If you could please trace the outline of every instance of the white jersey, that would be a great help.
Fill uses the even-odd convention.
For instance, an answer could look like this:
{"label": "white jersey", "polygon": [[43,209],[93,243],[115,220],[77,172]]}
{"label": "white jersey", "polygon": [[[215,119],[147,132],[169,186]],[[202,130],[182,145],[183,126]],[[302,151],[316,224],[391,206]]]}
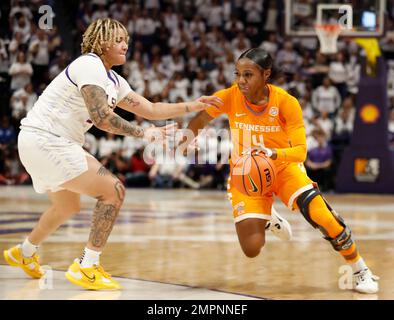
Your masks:
{"label": "white jersey", "polygon": [[80,90],[85,85],[95,85],[104,89],[108,98],[108,104],[111,108],[115,108],[118,102],[122,100],[132,89],[125,79],[112,70],[107,72],[101,60],[96,54],[88,53],[77,58],[52,81],[43,92],[25,118],[20,121],[22,126],[38,128],[52,133],[77,143],[82,146],[84,142],[84,135],[93,125]]}

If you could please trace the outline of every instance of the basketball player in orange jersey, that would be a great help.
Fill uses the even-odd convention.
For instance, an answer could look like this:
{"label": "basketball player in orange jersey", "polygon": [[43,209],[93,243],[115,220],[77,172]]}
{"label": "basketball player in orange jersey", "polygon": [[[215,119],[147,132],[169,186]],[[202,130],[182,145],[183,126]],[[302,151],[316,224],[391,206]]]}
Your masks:
{"label": "basketball player in orange jersey", "polygon": [[81,45],[81,55],[72,62],[49,84],[25,118],[21,120],[21,131],[18,137],[18,148],[21,161],[32,178],[34,190],[39,193],[47,193],[52,205],[45,211],[32,231],[21,244],[4,251],[4,258],[10,266],[18,267],[33,278],[41,278],[44,274],[39,262],[37,251],[39,245],[62,224],[80,211],[80,195],[84,194],[97,199],[93,214],[91,229],[88,241],[80,259],[75,259],[64,276],[71,282],[86,289],[96,290],[107,289],[119,289],[120,285],[104,269],[100,263],[100,257],[124,201],[125,191],[123,184],[96,159],[82,148],[84,141],[84,134],[94,125],[104,131],[120,135],[137,137],[149,141],[155,136],[164,138],[175,128],[170,125],[161,128],[153,127],[145,129],[129,122],[122,118],[113,111],[117,106],[142,117],[153,120],[173,118],[189,112],[202,110],[211,105],[220,105],[221,101],[216,97],[201,97],[195,101],[178,103],[153,103],[133,91],[125,79],[111,69],[115,65],[123,65],[126,61],[129,39],[126,28],[118,21],[107,18],[93,21],[84,33]]}
{"label": "basketball player in orange jersey", "polygon": [[[223,106],[207,108],[195,116],[188,125],[195,135],[214,118],[223,113],[228,115],[234,151],[231,156],[234,163],[237,155],[247,152],[263,153],[274,161],[278,172],[276,183],[273,191],[291,210],[299,210],[307,221],[315,228],[320,230],[323,235],[351,266],[353,271],[353,289],[362,293],[378,293],[378,277],[374,276],[360,255],[352,238],[350,229],[343,220],[329,205],[320,192],[316,184],[307,175],[303,165],[307,154],[306,137],[301,108],[297,100],[284,90],[268,83],[273,65],[273,58],[265,50],[253,48],[243,53],[236,63],[235,84],[229,88],[219,91],[214,94],[223,100]],[[237,233],[242,250],[247,257],[256,257],[265,243],[265,226],[270,219],[273,202],[272,192],[259,197],[249,197],[239,192],[229,180],[228,195],[232,204]]]}

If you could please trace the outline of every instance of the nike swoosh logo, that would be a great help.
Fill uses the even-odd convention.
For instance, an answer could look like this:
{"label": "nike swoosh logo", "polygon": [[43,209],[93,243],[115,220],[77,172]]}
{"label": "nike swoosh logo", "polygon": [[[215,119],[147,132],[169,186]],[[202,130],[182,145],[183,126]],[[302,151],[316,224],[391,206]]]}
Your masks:
{"label": "nike swoosh logo", "polygon": [[85,273],[81,270],[81,271],[89,281],[89,282],[93,282],[91,283],[95,282],[96,278],[96,277],[94,274],[93,277],[90,277]]}
{"label": "nike swoosh logo", "polygon": [[82,279],[82,276],[80,272],[75,272],[68,270],[68,273],[74,278],[79,280]]}
{"label": "nike swoosh logo", "polygon": [[250,176],[249,174],[248,177],[248,178],[251,184],[253,189],[248,191],[254,192],[257,192],[258,190],[258,189],[255,183],[251,177]]}
{"label": "nike swoosh logo", "polygon": [[237,117],[241,117],[246,115],[246,113],[236,113],[235,116]]}

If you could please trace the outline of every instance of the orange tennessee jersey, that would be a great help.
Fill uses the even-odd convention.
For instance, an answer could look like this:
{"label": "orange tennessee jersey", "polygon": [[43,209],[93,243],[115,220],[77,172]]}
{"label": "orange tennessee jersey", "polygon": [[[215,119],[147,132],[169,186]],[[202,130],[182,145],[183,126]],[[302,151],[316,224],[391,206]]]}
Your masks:
{"label": "orange tennessee jersey", "polygon": [[223,113],[228,115],[231,132],[233,147],[233,157],[240,154],[249,148],[257,147],[261,144],[268,148],[275,148],[278,154],[276,161],[281,163],[286,162],[304,162],[306,155],[306,136],[301,107],[296,99],[281,88],[269,84],[269,99],[266,107],[257,106],[250,103],[240,91],[236,84],[228,88],[217,92],[213,95],[220,97],[224,103],[220,108],[212,107],[205,110],[211,117],[216,117]]}

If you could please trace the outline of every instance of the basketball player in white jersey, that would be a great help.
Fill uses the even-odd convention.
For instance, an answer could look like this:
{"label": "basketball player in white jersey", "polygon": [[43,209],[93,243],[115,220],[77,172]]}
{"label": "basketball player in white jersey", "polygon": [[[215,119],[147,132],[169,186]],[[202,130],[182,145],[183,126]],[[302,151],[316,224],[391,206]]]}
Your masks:
{"label": "basketball player in white jersey", "polygon": [[165,119],[180,116],[188,112],[199,111],[211,105],[221,105],[221,99],[214,97],[202,97],[193,102],[179,103],[152,103],[132,90],[126,80],[110,69],[115,65],[125,64],[128,45],[128,36],[125,27],[114,19],[98,19],[90,25],[84,34],[81,46],[82,55],[75,60],[50,83],[26,117],[21,122],[21,131],[18,138],[18,145],[21,161],[32,178],[34,190],[39,193],[48,193],[52,206],[43,213],[39,221],[23,243],[5,251],[4,256],[9,265],[22,268],[32,278],[39,278],[43,276],[37,253],[38,246],[64,222],[80,211],[80,195],[84,194],[97,199],[88,242],[80,259],[76,259],[66,272],[66,278],[73,283],[87,289],[120,289],[119,285],[100,265],[99,257],[106,243],[124,199],[125,191],[124,185],[92,156],[83,150],[84,136],[85,132],[94,125],[102,130],[119,135],[139,137],[144,140],[158,135],[164,138],[168,131],[175,128],[171,125],[160,128],[153,127],[146,130],[123,119],[112,111],[116,106],[148,119]]}

